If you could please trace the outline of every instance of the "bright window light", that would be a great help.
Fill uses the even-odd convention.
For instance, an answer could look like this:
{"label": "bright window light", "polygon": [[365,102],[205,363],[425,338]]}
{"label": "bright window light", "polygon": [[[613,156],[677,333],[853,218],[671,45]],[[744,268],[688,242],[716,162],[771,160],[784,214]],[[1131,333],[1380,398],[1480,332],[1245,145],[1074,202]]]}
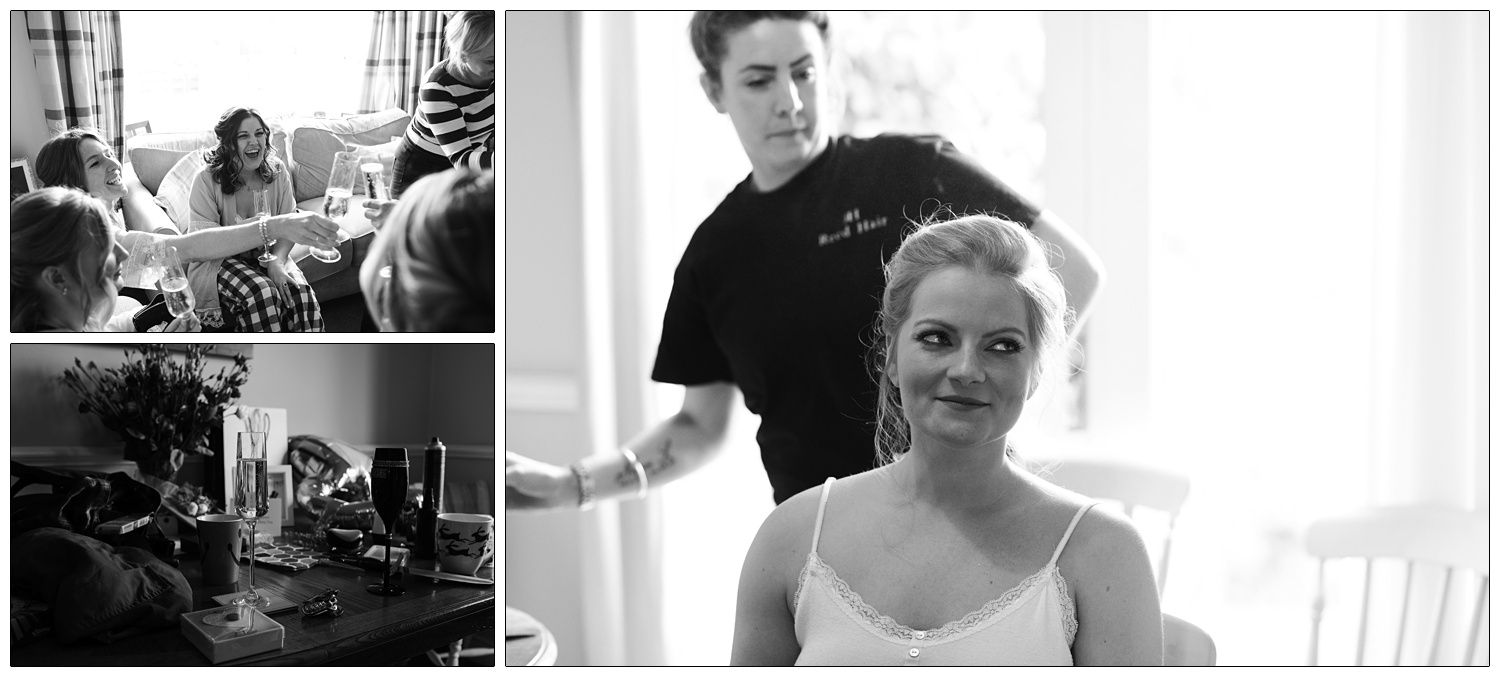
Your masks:
{"label": "bright window light", "polygon": [[204,12],[122,11],[121,18],[125,79],[125,124],[150,121],[154,132],[209,130],[228,106],[242,105],[258,109],[267,116],[353,113],[357,110],[373,15],[368,11],[271,12],[253,11]]}

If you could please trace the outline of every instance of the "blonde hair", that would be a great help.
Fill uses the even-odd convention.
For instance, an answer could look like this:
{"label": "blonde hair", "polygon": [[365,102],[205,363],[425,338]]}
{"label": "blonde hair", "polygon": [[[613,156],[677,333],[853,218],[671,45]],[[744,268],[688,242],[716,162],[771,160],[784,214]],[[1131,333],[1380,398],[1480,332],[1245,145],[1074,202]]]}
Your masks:
{"label": "blonde hair", "polygon": [[96,291],[103,288],[105,280],[103,264],[109,253],[110,232],[109,217],[102,202],[73,187],[51,186],[24,194],[11,203],[11,332],[38,331],[47,313],[46,304],[38,287],[43,271],[54,266],[67,269],[84,285],[81,296],[86,313],[94,307]]}
{"label": "blonde hair", "polygon": [[495,42],[494,20],[496,15],[493,10],[468,10],[453,12],[445,27],[445,38],[447,42],[451,60],[462,60],[464,54],[471,54]]}
{"label": "blonde hair", "polygon": [[886,286],[876,324],[876,337],[871,347],[870,368],[878,384],[875,446],[877,465],[891,463],[910,447],[910,427],[903,414],[899,392],[889,376],[896,336],[910,315],[912,296],[917,286],[932,272],[950,266],[960,266],[977,272],[1001,275],[1012,281],[1021,295],[1028,319],[1028,339],[1038,352],[1033,375],[1038,381],[1061,356],[1067,341],[1066,326],[1069,311],[1062,282],[1049,266],[1043,243],[1022,226],[1003,218],[980,214],[925,223],[909,235],[885,267]]}

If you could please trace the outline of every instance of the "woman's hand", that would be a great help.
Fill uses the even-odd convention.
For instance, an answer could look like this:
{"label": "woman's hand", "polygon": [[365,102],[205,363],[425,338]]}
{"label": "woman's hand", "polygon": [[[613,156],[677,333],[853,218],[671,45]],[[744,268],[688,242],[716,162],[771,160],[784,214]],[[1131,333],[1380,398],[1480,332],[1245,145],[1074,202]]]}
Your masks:
{"label": "woman's hand", "polygon": [[183,316],[175,318],[169,323],[168,322],[162,331],[167,332],[201,332],[201,323],[194,312],[190,312]]}
{"label": "woman's hand", "polygon": [[268,275],[281,300],[285,306],[290,307],[293,303],[293,288],[301,286],[280,258],[270,262],[267,266]]}
{"label": "woman's hand", "polygon": [[268,217],[267,230],[274,239],[287,240],[299,244],[322,248],[330,248],[336,244],[338,227],[335,222],[317,213],[305,211],[298,211],[292,213]]}
{"label": "woman's hand", "polygon": [[367,209],[364,213],[365,217],[370,220],[375,228],[380,228],[384,221],[394,209],[397,202],[394,200],[365,200],[362,205]]}
{"label": "woman's hand", "polygon": [[570,469],[536,461],[507,450],[505,454],[505,506],[507,510],[544,510],[577,507],[580,489],[576,478]]}

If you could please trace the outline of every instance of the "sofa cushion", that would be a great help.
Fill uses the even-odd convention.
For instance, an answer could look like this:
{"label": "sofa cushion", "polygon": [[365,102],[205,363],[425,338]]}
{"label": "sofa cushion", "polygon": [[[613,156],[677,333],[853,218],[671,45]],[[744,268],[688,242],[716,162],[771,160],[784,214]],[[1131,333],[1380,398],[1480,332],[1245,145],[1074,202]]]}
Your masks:
{"label": "sofa cushion", "polygon": [[392,137],[404,135],[411,118],[402,109],[395,108],[384,111],[340,119],[295,118],[283,121],[290,137],[290,161],[293,171],[295,199],[300,202],[322,196],[326,188],[334,153],[346,150],[350,144],[371,145],[387,144]]}
{"label": "sofa cushion", "polygon": [[149,147],[138,147],[129,151],[129,160],[142,184],[152,195],[158,194],[161,181],[183,156],[187,155],[189,151],[183,151]]}
{"label": "sofa cushion", "polygon": [[201,150],[184,154],[163,180],[155,200],[166,212],[180,233],[190,232],[188,226],[191,219],[190,200],[192,185],[198,173],[206,164]]}
{"label": "sofa cushion", "polygon": [[[212,130],[197,132],[168,132],[137,135],[126,140],[126,154],[135,169],[142,184],[154,195],[159,194],[159,184],[167,173],[184,154],[191,151],[208,149],[217,145],[217,140]],[[279,157],[285,162],[289,162],[287,147],[287,132],[277,119],[266,119],[267,124],[272,128],[272,143]],[[160,172],[148,177],[149,172],[159,167]],[[172,158],[162,166],[158,164],[168,157]]]}

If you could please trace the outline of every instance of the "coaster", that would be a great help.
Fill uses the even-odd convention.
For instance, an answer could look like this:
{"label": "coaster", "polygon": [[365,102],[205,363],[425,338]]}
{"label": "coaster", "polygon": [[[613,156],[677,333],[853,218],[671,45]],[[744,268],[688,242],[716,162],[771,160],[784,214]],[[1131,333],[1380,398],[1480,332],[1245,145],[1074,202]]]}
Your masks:
{"label": "coaster", "polygon": [[[260,591],[261,596],[270,599],[269,607],[256,609],[262,613],[269,615],[296,608],[297,604],[279,597],[270,595],[263,591]],[[243,592],[236,592],[211,597],[216,602],[225,606],[233,605],[236,600],[243,596]]]}
{"label": "coaster", "polygon": [[309,547],[287,544],[268,545],[260,543],[255,555],[256,565],[264,565],[292,571],[301,571],[309,569],[316,565],[321,553]]}

